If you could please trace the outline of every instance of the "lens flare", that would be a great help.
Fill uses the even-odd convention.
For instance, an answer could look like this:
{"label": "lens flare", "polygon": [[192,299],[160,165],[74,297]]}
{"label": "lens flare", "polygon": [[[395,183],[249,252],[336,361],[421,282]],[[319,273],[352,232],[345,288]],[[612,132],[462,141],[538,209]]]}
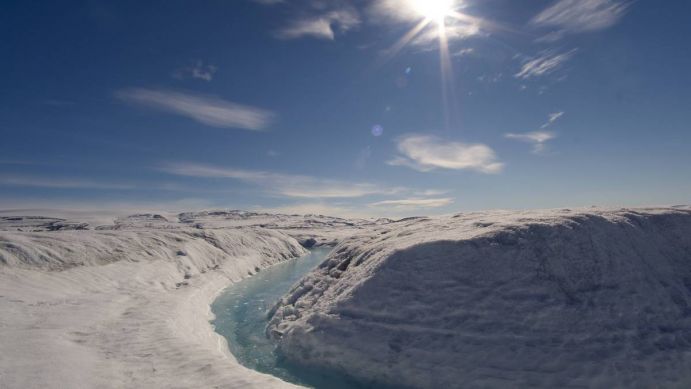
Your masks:
{"label": "lens flare", "polygon": [[[452,57],[449,46],[452,40],[458,39],[478,33],[481,29],[506,30],[506,27],[465,13],[466,5],[466,0],[401,0],[407,15],[418,15],[419,19],[415,25],[391,47],[385,51],[376,65],[381,66],[397,55],[408,45],[422,43],[427,44],[431,38],[437,37],[440,57],[441,92],[445,125],[447,129],[457,126],[458,118],[458,104],[452,62]],[[396,85],[401,88],[405,87],[408,81],[406,77],[402,76],[397,79]]]}

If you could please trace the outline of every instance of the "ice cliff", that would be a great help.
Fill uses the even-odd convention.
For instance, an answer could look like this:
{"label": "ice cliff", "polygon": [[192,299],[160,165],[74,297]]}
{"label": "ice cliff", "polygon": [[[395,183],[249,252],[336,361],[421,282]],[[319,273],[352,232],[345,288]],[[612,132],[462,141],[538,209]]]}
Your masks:
{"label": "ice cliff", "polygon": [[383,225],[341,242],[321,266],[303,279],[275,308],[267,333],[276,339],[280,352],[292,362],[341,371],[367,382],[419,388],[515,387],[682,387],[691,385],[691,210],[683,208],[660,209],[582,210],[557,210],[537,212],[481,212],[437,218],[413,218]]}

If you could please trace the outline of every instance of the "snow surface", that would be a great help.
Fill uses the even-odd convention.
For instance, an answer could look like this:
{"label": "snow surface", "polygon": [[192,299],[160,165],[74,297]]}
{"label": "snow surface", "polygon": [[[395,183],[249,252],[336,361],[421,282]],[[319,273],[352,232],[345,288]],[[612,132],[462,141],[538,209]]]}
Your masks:
{"label": "snow surface", "polygon": [[[313,239],[315,246],[334,245],[345,237],[365,231],[373,226],[389,223],[389,219],[366,220],[362,219],[346,219],[321,215],[290,215],[261,213],[237,210],[223,210],[159,214],[146,213],[119,217],[105,213],[93,213],[59,210],[36,210],[29,214],[27,210],[0,210],[0,231],[13,231],[34,232],[76,229],[101,230],[166,229],[194,228],[206,230],[236,228],[257,227],[280,231],[303,242]],[[53,217],[33,216],[25,216],[37,213],[41,214],[50,213]]]}
{"label": "snow surface", "polygon": [[[228,285],[277,262],[306,253],[295,239],[280,232],[252,227],[210,230],[171,225],[159,219],[142,215],[123,221],[140,227],[124,228],[122,218],[116,230],[43,231],[54,222],[64,222],[53,218],[32,218],[4,220],[4,230],[13,230],[0,233],[0,388],[262,388],[295,387],[273,377],[241,367],[229,352],[226,341],[215,333],[209,322],[212,318],[209,306],[217,294]],[[22,232],[17,229],[36,229],[40,232]]]}
{"label": "snow surface", "polygon": [[445,217],[392,220],[349,220],[319,215],[273,215],[240,211],[146,214],[110,218],[82,213],[42,213],[45,217],[0,210],[0,388],[187,388],[191,387],[268,388],[294,386],[240,366],[229,351],[225,340],[213,331],[209,305],[223,288],[268,266],[305,253],[304,246],[340,243],[321,268],[307,276],[277,305],[268,333],[278,340],[281,351],[293,361],[339,370],[366,380],[413,387],[560,386],[689,386],[691,365],[691,208],[676,207],[664,209],[606,210],[601,209],[471,213]]}
{"label": "snow surface", "polygon": [[277,340],[281,352],[292,362],[344,372],[365,381],[417,388],[520,387],[691,387],[691,211],[687,206],[663,209],[563,210],[521,212],[481,212],[437,218],[412,218],[371,228],[368,232],[342,241],[322,265],[304,278],[276,307],[267,333]]}

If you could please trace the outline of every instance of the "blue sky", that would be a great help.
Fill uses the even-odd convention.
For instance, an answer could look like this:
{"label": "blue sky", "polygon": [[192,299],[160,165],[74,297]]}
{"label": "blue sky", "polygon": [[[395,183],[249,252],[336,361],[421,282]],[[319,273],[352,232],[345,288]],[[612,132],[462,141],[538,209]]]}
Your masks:
{"label": "blue sky", "polygon": [[57,208],[135,210],[181,210],[207,208],[231,208],[362,216],[397,216],[501,208],[668,205],[688,203],[691,193],[691,74],[691,25],[687,21],[691,8],[687,1],[563,0],[357,0],[109,1],[92,0],[55,2],[9,1],[0,16],[0,75],[0,208]]}

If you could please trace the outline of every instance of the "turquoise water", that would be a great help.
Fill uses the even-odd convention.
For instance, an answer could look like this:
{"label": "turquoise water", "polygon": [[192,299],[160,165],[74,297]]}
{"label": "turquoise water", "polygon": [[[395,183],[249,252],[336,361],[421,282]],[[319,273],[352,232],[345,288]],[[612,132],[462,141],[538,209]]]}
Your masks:
{"label": "turquoise water", "polygon": [[249,368],[278,377],[288,382],[321,389],[356,389],[371,388],[372,386],[355,383],[339,374],[292,366],[275,354],[275,345],[265,336],[265,329],[268,322],[268,312],[279,299],[288,292],[293,285],[325,259],[331,249],[316,248],[308,255],[273,266],[260,272],[252,277],[230,286],[218,297],[211,307],[216,319],[212,322],[216,331],[227,339],[231,351],[240,363]]}

